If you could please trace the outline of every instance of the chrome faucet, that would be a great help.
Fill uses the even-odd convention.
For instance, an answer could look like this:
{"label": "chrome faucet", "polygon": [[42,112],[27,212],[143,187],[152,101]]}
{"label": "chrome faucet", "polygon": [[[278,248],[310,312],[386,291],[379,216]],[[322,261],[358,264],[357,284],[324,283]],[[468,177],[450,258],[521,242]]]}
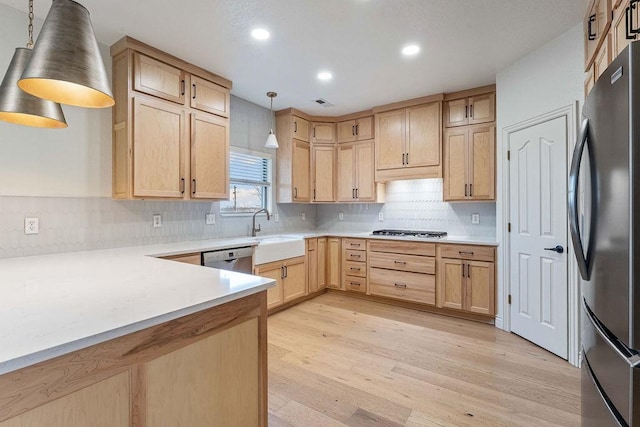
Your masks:
{"label": "chrome faucet", "polygon": [[266,212],[267,220],[270,220],[270,216],[269,211],[265,208],[264,208],[257,211],[253,214],[252,227],[252,237],[255,237],[257,232],[261,232],[261,228],[259,224],[257,228],[256,227],[256,215],[262,212]]}

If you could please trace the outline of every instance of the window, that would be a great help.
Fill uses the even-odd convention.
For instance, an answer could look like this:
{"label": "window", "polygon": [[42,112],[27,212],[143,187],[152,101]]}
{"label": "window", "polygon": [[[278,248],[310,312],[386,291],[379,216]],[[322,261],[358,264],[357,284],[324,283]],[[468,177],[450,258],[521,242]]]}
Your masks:
{"label": "window", "polygon": [[248,151],[236,148],[232,148],[230,155],[230,200],[221,202],[220,207],[221,214],[233,214],[252,213],[263,208],[267,208],[270,206],[271,182],[271,159],[269,154]]}

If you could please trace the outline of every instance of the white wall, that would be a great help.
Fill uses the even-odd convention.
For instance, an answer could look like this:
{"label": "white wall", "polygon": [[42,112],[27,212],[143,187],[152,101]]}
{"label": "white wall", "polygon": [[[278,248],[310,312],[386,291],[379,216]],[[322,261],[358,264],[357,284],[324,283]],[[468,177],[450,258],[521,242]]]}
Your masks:
{"label": "white wall", "polygon": [[[58,130],[33,128],[0,122],[0,195],[42,196],[111,197],[111,109],[87,109],[63,106],[69,128]],[[4,75],[16,47],[24,47],[27,41],[27,15],[17,10],[0,4],[0,73]],[[102,52],[108,72],[112,71],[108,47],[101,45]],[[38,33],[43,21],[37,20],[35,34]]]}
{"label": "white wall", "polygon": [[[579,101],[581,106],[584,97],[583,90],[584,75],[583,68],[584,63],[582,29],[582,23],[517,61],[498,73],[496,79],[497,93],[497,236],[500,243],[505,239],[502,195],[505,182],[502,171],[506,157],[502,132],[505,128],[534,117]],[[499,260],[498,281],[498,313],[495,325],[502,328],[505,307],[503,299],[504,289],[507,284],[502,267],[505,261],[502,244],[498,251]]]}

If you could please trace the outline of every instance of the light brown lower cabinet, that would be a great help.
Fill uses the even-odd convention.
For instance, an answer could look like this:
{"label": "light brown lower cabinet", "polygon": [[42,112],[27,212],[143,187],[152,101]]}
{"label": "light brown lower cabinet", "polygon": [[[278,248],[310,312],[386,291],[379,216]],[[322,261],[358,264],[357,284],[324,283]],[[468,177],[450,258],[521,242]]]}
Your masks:
{"label": "light brown lower cabinet", "polygon": [[201,253],[194,253],[190,254],[183,254],[179,255],[162,257],[164,259],[185,263],[196,265],[202,265],[201,260]]}
{"label": "light brown lower cabinet", "polygon": [[326,273],[327,287],[335,289],[342,289],[341,278],[341,247],[342,245],[341,238],[329,237],[327,240],[327,269]]}
{"label": "light brown lower cabinet", "polygon": [[309,293],[314,293],[326,288],[326,253],[327,237],[322,238],[312,238],[306,239],[306,254],[308,289]]}
{"label": "light brown lower cabinet", "polygon": [[438,272],[437,307],[465,311],[473,313],[491,316],[495,315],[495,263],[493,262],[495,249],[487,247],[458,246],[449,245],[438,248]]}
{"label": "light brown lower cabinet", "polygon": [[0,376],[0,427],[48,426],[53,427],[199,426],[267,426],[267,395],[266,294],[262,292],[80,350]]}
{"label": "light brown lower cabinet", "polygon": [[345,290],[363,293],[367,293],[367,263],[366,240],[362,239],[344,238],[342,244],[342,281]]}
{"label": "light brown lower cabinet", "polygon": [[267,308],[270,309],[304,296],[308,295],[307,281],[307,277],[305,269],[305,256],[301,256],[280,261],[258,265],[254,267],[254,274],[260,276],[269,278],[276,281],[276,286],[271,288],[267,292]]}

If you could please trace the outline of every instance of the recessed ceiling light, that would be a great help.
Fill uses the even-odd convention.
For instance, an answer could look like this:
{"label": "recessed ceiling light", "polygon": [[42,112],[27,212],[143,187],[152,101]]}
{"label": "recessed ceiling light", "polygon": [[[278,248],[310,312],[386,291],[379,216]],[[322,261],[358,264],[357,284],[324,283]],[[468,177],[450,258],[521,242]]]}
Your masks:
{"label": "recessed ceiling light", "polygon": [[324,80],[324,81],[332,79],[332,74],[329,72],[319,72],[317,76],[319,80]]}
{"label": "recessed ceiling light", "polygon": [[255,39],[260,40],[265,40],[269,38],[270,36],[270,32],[265,29],[261,28],[257,28],[253,30],[252,30],[251,34]]}
{"label": "recessed ceiling light", "polygon": [[403,55],[410,56],[415,55],[420,51],[420,47],[416,45],[406,45],[402,50]]}

